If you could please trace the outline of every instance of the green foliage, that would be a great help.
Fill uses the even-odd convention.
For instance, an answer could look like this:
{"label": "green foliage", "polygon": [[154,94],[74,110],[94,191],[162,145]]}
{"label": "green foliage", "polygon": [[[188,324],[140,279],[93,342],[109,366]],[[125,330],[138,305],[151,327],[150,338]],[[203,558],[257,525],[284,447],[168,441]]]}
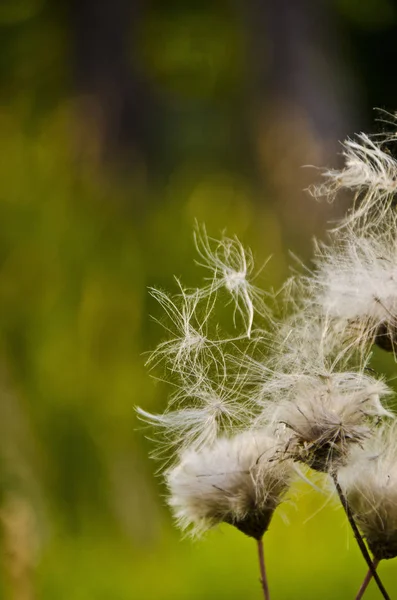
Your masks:
{"label": "green foliage", "polygon": [[378,30],[390,28],[395,23],[397,14],[395,6],[391,0],[368,0],[365,2],[360,2],[360,0],[335,0],[338,10],[346,17],[361,28],[371,30]]}

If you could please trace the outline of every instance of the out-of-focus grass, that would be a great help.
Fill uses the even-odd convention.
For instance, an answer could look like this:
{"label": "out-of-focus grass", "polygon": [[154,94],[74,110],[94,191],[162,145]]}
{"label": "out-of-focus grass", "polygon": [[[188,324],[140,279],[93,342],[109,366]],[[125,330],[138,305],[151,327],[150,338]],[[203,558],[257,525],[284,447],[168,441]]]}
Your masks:
{"label": "out-of-focus grass", "polygon": [[[226,172],[197,173],[186,165],[176,174],[160,202],[152,201],[154,192],[135,184],[143,179],[131,177],[129,184],[115,184],[110,173],[105,175],[89,154],[76,155],[74,141],[78,122],[71,103],[44,119],[34,132],[24,129],[21,113],[3,112],[0,117],[6,153],[0,167],[2,186],[0,201],[0,343],[3,377],[2,419],[6,433],[12,420],[12,432],[2,438],[1,488],[4,494],[17,493],[27,498],[36,511],[44,560],[39,568],[44,598],[73,593],[66,586],[75,586],[73,597],[96,594],[102,597],[131,589],[144,596],[145,583],[142,575],[155,558],[165,516],[159,517],[157,492],[152,477],[153,466],[147,457],[148,446],[133,411],[136,404],[153,409],[163,403],[164,387],[155,385],[144,368],[144,353],[165,334],[150,322],[149,311],[158,317],[158,308],[150,302],[146,285],[157,285],[175,289],[174,272],[193,286],[204,275],[193,264],[192,228],[195,218],[206,223],[209,231],[217,233],[227,224],[229,232],[249,238],[261,264],[269,253],[278,249],[281,255],[266,269],[266,278],[275,285],[281,284],[285,268],[277,220],[269,209],[262,209],[256,222],[248,185],[240,175]],[[184,553],[175,533],[166,536],[175,545],[172,553],[161,540],[164,556],[176,563]],[[166,576],[176,583],[163,593],[172,596],[176,584],[181,598],[187,591],[177,571]],[[125,531],[125,538],[147,544],[133,553],[120,531]],[[93,536],[83,534],[86,530],[98,532]]]}
{"label": "out-of-focus grass", "polygon": [[[38,578],[40,597],[74,598],[81,600],[90,598],[123,600],[129,598],[140,600],[150,599],[229,598],[260,598],[255,543],[226,525],[200,541],[180,540],[167,524],[163,523],[156,543],[129,544],[119,536],[109,537],[98,531],[72,538],[67,534],[54,538],[44,555]],[[286,505],[282,510],[289,523],[276,516],[265,538],[268,571],[273,595],[286,600],[298,598],[353,598],[365,573],[365,565],[346,524],[342,510],[334,506],[328,506],[313,516],[326,499],[306,488],[305,484],[298,484],[301,489],[295,506]],[[385,583],[392,586],[393,578],[392,564],[380,567]],[[368,598],[377,598],[377,590],[371,587],[368,592]]]}

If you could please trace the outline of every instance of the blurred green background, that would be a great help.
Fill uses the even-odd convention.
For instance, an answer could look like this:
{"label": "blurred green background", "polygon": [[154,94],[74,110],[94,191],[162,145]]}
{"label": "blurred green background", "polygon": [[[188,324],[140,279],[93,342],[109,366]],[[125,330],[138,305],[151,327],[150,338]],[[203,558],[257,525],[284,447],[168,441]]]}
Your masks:
{"label": "blurred green background", "polygon": [[[149,317],[162,315],[146,288],[153,285],[176,291],[174,273],[188,285],[199,285],[203,275],[195,265],[192,232],[195,219],[206,224],[211,236],[225,229],[253,249],[258,265],[273,254],[265,275],[266,285],[279,286],[290,271],[289,249],[309,261],[312,235],[323,235],[327,223],[344,208],[317,204],[302,191],[320,175],[301,165],[338,165],[339,140],[355,131],[373,129],[373,105],[396,110],[397,3],[390,0],[140,0],[0,0],[0,450],[1,598],[16,600],[113,600],[260,599],[255,544],[226,525],[198,542],[183,539],[172,523],[155,465],[148,457],[151,446],[133,410],[136,405],[155,411],[164,408],[168,389],[147,374],[144,354],[162,340],[164,333]],[[302,483],[294,499],[277,514],[265,541],[271,592],[279,599],[352,598],[366,570],[339,509]],[[392,594],[397,575],[397,565],[391,561],[380,568]],[[392,377],[396,368],[379,353],[375,366]],[[372,585],[367,598],[379,597]]]}

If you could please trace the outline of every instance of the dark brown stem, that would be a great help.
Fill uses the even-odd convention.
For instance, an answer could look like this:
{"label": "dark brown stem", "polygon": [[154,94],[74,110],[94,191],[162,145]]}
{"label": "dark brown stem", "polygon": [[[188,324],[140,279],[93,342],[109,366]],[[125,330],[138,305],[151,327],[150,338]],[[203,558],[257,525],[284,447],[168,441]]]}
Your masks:
{"label": "dark brown stem", "polygon": [[[361,586],[355,599],[356,600],[361,600],[372,578],[372,573],[370,569],[369,569],[363,582]],[[374,569],[376,569],[379,563],[379,559],[374,559],[373,564]]]}
{"label": "dark brown stem", "polygon": [[382,583],[366,546],[356,524],[348,502],[339,484],[336,473],[335,471],[330,473],[332,478],[341,503],[343,507],[361,552],[369,568],[371,575],[374,579],[382,595],[385,600],[390,600],[390,597],[387,592]]}
{"label": "dark brown stem", "polygon": [[265,567],[264,551],[263,544],[263,538],[257,540],[259,564],[260,568],[261,579],[260,579],[262,587],[265,600],[270,600],[270,596]]}

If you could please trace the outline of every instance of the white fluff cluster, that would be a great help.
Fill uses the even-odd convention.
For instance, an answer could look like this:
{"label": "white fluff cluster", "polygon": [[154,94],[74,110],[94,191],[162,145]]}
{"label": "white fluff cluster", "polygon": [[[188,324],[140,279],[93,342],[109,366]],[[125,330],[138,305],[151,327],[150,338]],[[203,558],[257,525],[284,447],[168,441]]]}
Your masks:
{"label": "white fluff cluster", "polygon": [[[200,264],[211,270],[212,280],[201,289],[185,290],[178,280],[179,294],[171,296],[160,290],[152,289],[152,293],[166,314],[167,321],[164,325],[169,337],[156,348],[147,362],[151,367],[164,363],[166,379],[170,380],[174,390],[164,413],[154,415],[138,408],[141,418],[154,425],[162,436],[159,442],[161,453],[172,445],[179,453],[182,448],[191,446],[196,449],[214,443],[220,435],[232,435],[250,426],[253,416],[254,399],[247,395],[246,387],[236,371],[236,367],[229,355],[236,351],[240,342],[256,345],[250,339],[255,318],[269,318],[271,313],[269,308],[264,308],[263,298],[265,294],[253,286],[247,279],[252,273],[254,266],[252,253],[244,250],[239,240],[223,237],[220,241],[208,237],[204,228],[198,228],[195,237],[201,260]],[[238,311],[244,331],[240,336],[219,336],[219,325],[213,323],[218,302],[218,292],[223,286],[235,304],[234,321]],[[208,336],[212,325],[213,337]]]}
{"label": "white fluff cluster", "polygon": [[[313,270],[291,278],[277,296],[279,313],[288,316],[278,319],[266,303],[276,298],[254,286],[254,256],[235,238],[223,237],[219,240],[208,237],[204,228],[197,228],[195,240],[200,259],[198,263],[211,275],[201,289],[187,290],[178,282],[179,293],[173,297],[159,290],[151,290],[169,319],[164,326],[170,336],[155,349],[148,362],[152,367],[162,365],[173,390],[164,413],[154,415],[139,409],[140,414],[160,435],[159,446],[172,464],[165,473],[170,505],[180,526],[196,535],[223,521],[260,541],[291,482],[293,463],[331,475],[348,516],[349,511],[339,489],[338,478],[376,559],[397,555],[397,518],[392,509],[397,506],[397,429],[395,414],[384,405],[393,393],[383,380],[369,369],[373,344],[397,354],[397,214],[393,204],[397,186],[397,163],[385,146],[390,137],[377,141],[361,133],[356,140],[347,140],[344,145],[345,167],[339,171],[326,171],[327,182],[313,192],[334,198],[337,192],[345,188],[355,191],[354,205],[338,227],[329,233],[328,243],[316,243]],[[234,327],[242,327],[237,336],[223,335],[219,322],[225,294],[234,308],[231,317]]]}
{"label": "white fluff cluster", "polygon": [[[170,494],[169,501],[182,528],[190,527],[195,534],[223,521],[232,524],[251,537],[261,538],[275,509],[288,487],[291,476],[291,463],[281,452],[284,442],[276,431],[262,426],[259,431],[252,429],[259,408],[243,362],[238,360],[265,343],[267,336],[262,329],[264,321],[271,322],[271,311],[262,301],[266,295],[249,281],[254,269],[253,257],[251,251],[245,252],[239,240],[223,237],[220,241],[208,237],[204,228],[197,230],[195,238],[200,257],[199,264],[211,271],[212,279],[201,289],[186,291],[178,281],[179,293],[172,297],[161,291],[151,290],[166,314],[168,322],[164,325],[170,337],[161,343],[149,358],[148,364],[152,366],[164,365],[166,379],[170,380],[173,390],[164,414],[152,414],[138,408],[139,416],[152,426],[160,436],[155,454],[168,458],[172,465],[165,473],[166,481]],[[236,326],[238,314],[244,332],[236,337],[220,336],[220,326],[215,321],[219,292],[223,287],[234,304],[233,321]]]}
{"label": "white fluff cluster", "polygon": [[220,437],[213,445],[197,450],[190,447],[183,452],[177,465],[166,472],[166,480],[170,493],[169,503],[182,529],[190,529],[195,536],[222,522],[232,524],[244,533],[256,539],[261,539],[269,524],[274,511],[288,488],[292,473],[290,461],[279,461],[280,448],[277,440],[269,431],[256,432],[246,431],[232,438]]}
{"label": "white fluff cluster", "polygon": [[246,357],[246,379],[254,391],[258,412],[255,421],[257,428],[269,424],[284,437],[286,455],[318,471],[329,472],[347,461],[351,447],[370,435],[374,425],[380,418],[393,416],[382,403],[391,395],[391,391],[381,379],[370,374],[368,367],[369,356],[341,344],[344,332],[336,327],[335,323],[319,316],[313,319],[307,311],[300,311],[282,324],[274,337],[275,348],[269,357],[261,360]]}
{"label": "white fluff cluster", "polygon": [[185,374],[183,381],[177,386],[177,390],[171,398],[167,410],[162,414],[153,415],[138,408],[138,412],[143,419],[155,426],[163,433],[165,447],[173,446],[179,449],[188,446],[196,449],[206,445],[212,445],[220,435],[232,434],[248,426],[253,415],[253,402],[246,398],[241,387],[235,382],[229,390],[227,381],[222,380],[217,383],[212,380],[209,373],[201,370],[199,366],[195,365],[193,373]]}
{"label": "white fluff cluster", "polygon": [[349,464],[339,472],[339,480],[358,524],[363,532],[374,557],[379,560],[397,557],[397,428],[396,423],[383,427],[359,449],[355,451]]}
{"label": "white fluff cluster", "polygon": [[382,382],[360,371],[328,371],[306,374],[301,372],[291,373],[280,373],[272,376],[262,389],[264,409],[258,420],[272,423],[276,426],[281,423],[286,429],[285,434],[286,439],[285,450],[286,454],[295,460],[303,463],[317,471],[329,472],[346,463],[352,446],[358,444],[371,435],[374,419],[391,415],[382,405],[381,400],[391,394],[389,388]]}
{"label": "white fluff cluster", "polygon": [[392,351],[396,332],[397,302],[397,225],[396,216],[393,212],[389,217],[384,219],[382,226],[374,230],[349,228],[345,233],[333,236],[333,245],[317,245],[316,269],[307,284],[310,288],[309,301],[314,309],[323,311],[328,317],[341,325],[361,342],[370,343],[376,342]]}
{"label": "white fluff cluster", "polygon": [[[392,414],[382,404],[391,393],[384,381],[367,373],[369,352],[353,348],[345,343],[346,321],[358,320],[334,314],[320,296],[321,264],[311,277],[295,278],[284,287],[284,297],[292,306],[292,315],[280,323],[267,319],[267,333],[263,319],[271,313],[262,306],[255,313],[253,299],[259,298],[246,279],[254,267],[251,253],[245,253],[239,241],[226,238],[217,241],[207,236],[203,228],[195,236],[201,258],[212,271],[213,280],[202,289],[185,290],[178,281],[180,293],[173,297],[157,290],[151,291],[166,313],[170,324],[165,326],[171,337],[159,345],[147,362],[155,364],[164,363],[166,376],[170,375],[173,388],[166,410],[161,414],[152,414],[138,408],[140,416],[154,427],[160,436],[157,455],[165,454],[177,473],[185,473],[181,466],[188,457],[202,458],[223,451],[228,443],[233,448],[248,438],[240,437],[246,432],[270,430],[277,439],[279,460],[293,460],[321,472],[332,472],[348,461],[351,448],[367,439],[377,421]],[[222,285],[231,293],[236,309],[245,312],[240,322],[246,330],[238,337],[222,337],[215,319],[218,291]],[[170,471],[167,476],[172,504],[179,507],[179,517],[183,512],[183,505],[188,495],[177,496],[177,487],[171,484]],[[252,294],[250,303],[241,302],[240,292]],[[210,487],[215,505],[219,500],[218,489]],[[330,286],[339,273],[334,273],[327,279]],[[239,281],[237,288],[230,288],[230,280]],[[338,256],[337,249],[328,249]],[[198,503],[204,498],[198,493]]]}
{"label": "white fluff cluster", "polygon": [[397,161],[391,154],[387,145],[391,140],[396,141],[396,134],[386,134],[372,138],[364,134],[359,134],[355,140],[347,140],[344,145],[345,166],[339,171],[325,171],[326,182],[312,191],[318,195],[325,195],[334,200],[341,189],[349,189],[355,191],[355,200],[350,212],[330,234],[328,243],[317,243],[315,247],[314,271],[309,275],[300,279],[306,302],[306,310],[325,315],[334,328],[342,332],[342,345],[361,345],[365,353],[374,342],[383,349],[396,354],[397,344],[397,224],[396,202],[397,184]]}
{"label": "white fluff cluster", "polygon": [[[345,221],[345,223],[367,216],[374,208],[376,213],[371,216],[373,223],[378,222],[382,217],[393,201],[393,197],[397,190],[397,162],[383,147],[384,141],[376,141],[362,132],[354,139],[347,139],[343,144],[343,156],[345,160],[345,166],[339,170],[325,170],[323,174],[326,181],[320,185],[312,187],[310,191],[316,197],[324,196],[329,200],[333,200],[338,192],[344,189],[353,191],[355,195],[355,204],[352,212]],[[379,212],[379,204],[382,204],[382,210]]]}

